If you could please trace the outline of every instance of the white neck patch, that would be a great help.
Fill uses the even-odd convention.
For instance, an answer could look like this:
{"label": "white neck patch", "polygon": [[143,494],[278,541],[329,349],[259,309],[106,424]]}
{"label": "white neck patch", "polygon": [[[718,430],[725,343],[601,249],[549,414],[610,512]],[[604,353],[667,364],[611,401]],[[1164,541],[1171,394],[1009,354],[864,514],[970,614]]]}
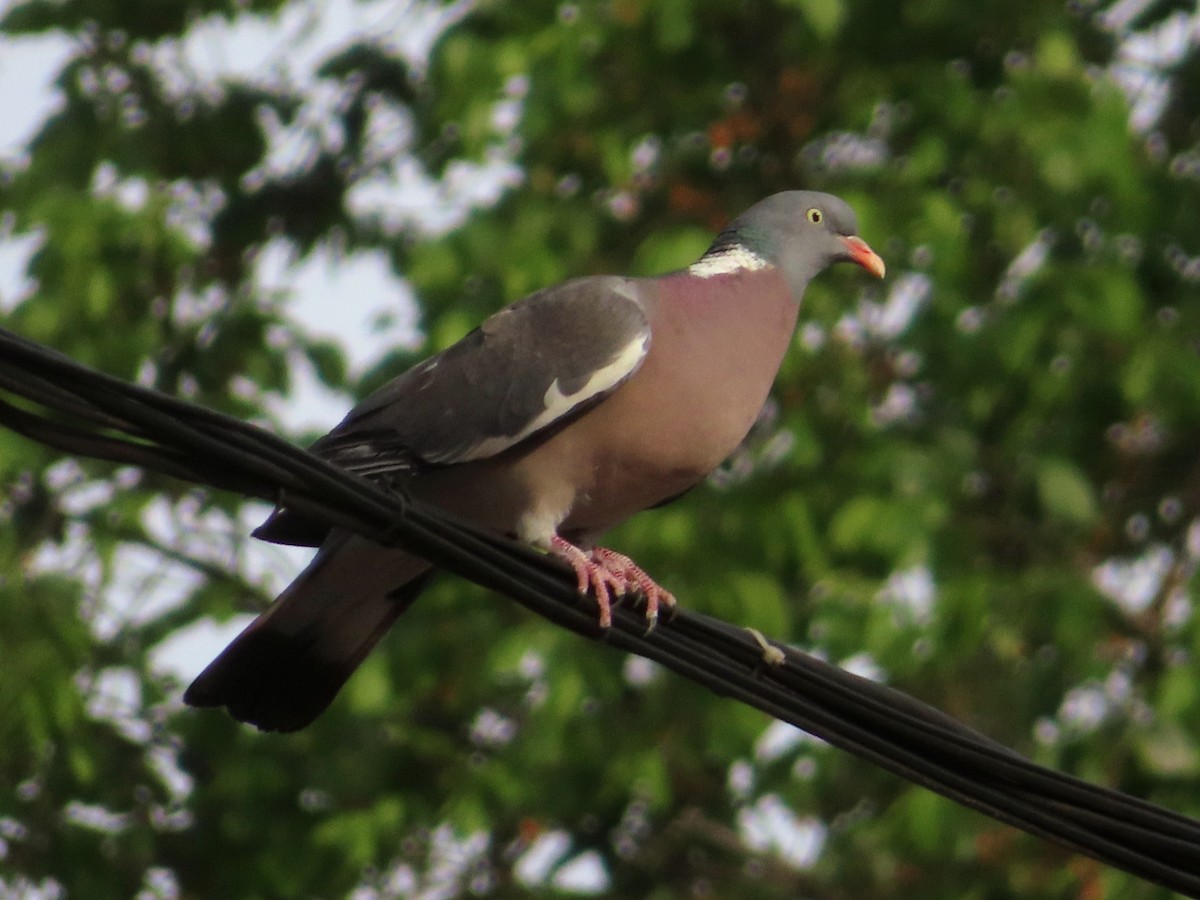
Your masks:
{"label": "white neck patch", "polygon": [[735,244],[707,254],[687,269],[690,275],[704,279],[741,272],[759,270],[771,267],[771,263],[741,244]]}

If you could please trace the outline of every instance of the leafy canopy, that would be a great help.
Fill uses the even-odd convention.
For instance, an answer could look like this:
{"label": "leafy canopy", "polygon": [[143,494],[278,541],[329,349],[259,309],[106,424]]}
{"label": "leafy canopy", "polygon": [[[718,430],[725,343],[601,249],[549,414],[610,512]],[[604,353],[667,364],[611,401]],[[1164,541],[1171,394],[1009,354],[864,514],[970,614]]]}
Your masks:
{"label": "leafy canopy", "polygon": [[[362,394],[418,357],[401,346],[362,371],[256,276],[265,252],[383,253],[420,302],[425,352],[447,344],[504,303],[567,277],[596,272],[658,273],[691,261],[726,218],[771,192],[805,185],[845,196],[892,273],[883,287],[834,271],[809,289],[797,342],[753,440],[705,487],[611,536],[690,605],[864,667],[1047,763],[1195,815],[1200,813],[1200,698],[1193,605],[1200,493],[1200,218],[1200,65],[1192,6],[1159,0],[1128,19],[1129,3],[614,0],[607,3],[331,4],[363,19],[353,38],[302,63],[309,5],[255,0],[233,4],[31,0],[11,6],[0,25],[5,42],[55,32],[71,47],[43,122],[20,158],[0,164],[0,240],[36,239],[29,296],[3,299],[7,326],[106,371],[272,424],[304,371],[337,392]],[[64,889],[68,896],[415,896],[428,889],[512,897],[574,883],[608,896],[1155,897],[1154,889],[1015,832],[767,723],[762,716],[555,630],[470,586],[446,579],[407,615],[326,716],[297,736],[267,736],[179,706],[180,683],[160,663],[182,630],[263,606],[290,564],[245,542],[255,508],[145,473],[74,463],[0,432],[0,784],[0,885]],[[241,57],[247,30],[297,44],[260,65]],[[229,59],[206,77],[194,63],[196,51],[228,43]],[[333,311],[380,299],[331,295]],[[438,34],[428,53],[411,36]]]}

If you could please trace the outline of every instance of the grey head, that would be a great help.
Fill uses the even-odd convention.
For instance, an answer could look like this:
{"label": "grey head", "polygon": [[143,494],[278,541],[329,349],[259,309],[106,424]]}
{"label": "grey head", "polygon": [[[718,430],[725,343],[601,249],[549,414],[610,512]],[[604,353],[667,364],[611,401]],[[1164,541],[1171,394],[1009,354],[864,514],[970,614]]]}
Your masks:
{"label": "grey head", "polygon": [[857,221],[854,211],[840,198],[826,193],[807,191],[788,191],[775,194],[759,202],[737,217],[718,237],[706,255],[729,253],[736,250],[748,251],[768,264],[782,269],[794,298],[799,299],[809,281],[831,264],[844,261],[857,263],[877,277],[883,277],[885,270],[884,262],[857,234]]}

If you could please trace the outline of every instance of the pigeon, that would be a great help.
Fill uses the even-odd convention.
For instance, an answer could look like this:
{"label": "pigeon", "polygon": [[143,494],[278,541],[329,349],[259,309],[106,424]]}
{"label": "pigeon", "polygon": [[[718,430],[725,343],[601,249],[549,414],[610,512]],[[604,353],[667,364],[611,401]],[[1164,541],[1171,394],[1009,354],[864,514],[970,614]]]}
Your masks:
{"label": "pigeon", "polygon": [[[857,234],[856,215],[842,199],[820,192],[790,191],[772,194],[732,221],[697,262],[685,269],[653,278],[590,276],[542,289],[504,308],[450,347],[428,358],[369,395],[310,450],[357,475],[406,489],[411,495],[473,524],[516,539],[564,560],[573,569],[579,591],[595,599],[600,627],[611,625],[611,603],[628,593],[644,599],[649,626],[676,600],[627,556],[596,544],[605,532],[639,512],[665,504],[697,485],[737,449],[760,413],[793,335],[802,297],[809,281],[833,263],[848,260],[883,278],[885,263]],[[193,682],[183,697],[193,707],[226,707],[235,718],[269,732],[302,729],[326,709],[353,671],[428,583],[434,566],[415,554],[297,514],[283,505],[253,535],[267,541],[319,548],[308,566]]]}

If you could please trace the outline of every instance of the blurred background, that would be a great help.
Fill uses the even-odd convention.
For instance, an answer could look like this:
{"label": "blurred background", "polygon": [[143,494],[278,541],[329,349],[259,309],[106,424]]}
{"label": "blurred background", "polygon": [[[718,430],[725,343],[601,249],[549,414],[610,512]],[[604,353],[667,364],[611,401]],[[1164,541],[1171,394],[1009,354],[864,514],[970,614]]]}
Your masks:
{"label": "blurred background", "polygon": [[[589,2],[10,0],[0,12],[0,308],[5,326],[102,370],[255,421],[305,443],[333,425],[356,398],[527,292],[579,274],[664,272],[691,263],[726,220],[773,191],[809,186],[846,197],[890,272],[880,285],[843,266],[809,287],[793,349],[753,436],[707,485],[609,536],[692,608],[749,626],[914,694],[1046,765],[1200,816],[1200,631],[1195,610],[1200,514],[1200,8],[1178,0],[914,0],[609,0]],[[0,431],[0,896],[36,898],[596,896],[718,898],[1151,898],[1165,893],[961,808],[645,663],[558,631],[505,600],[446,576],[401,621],[326,714],[303,733],[274,737],[180,704],[186,681],[297,572],[305,557],[247,539],[265,507],[135,470],[72,460]]]}

